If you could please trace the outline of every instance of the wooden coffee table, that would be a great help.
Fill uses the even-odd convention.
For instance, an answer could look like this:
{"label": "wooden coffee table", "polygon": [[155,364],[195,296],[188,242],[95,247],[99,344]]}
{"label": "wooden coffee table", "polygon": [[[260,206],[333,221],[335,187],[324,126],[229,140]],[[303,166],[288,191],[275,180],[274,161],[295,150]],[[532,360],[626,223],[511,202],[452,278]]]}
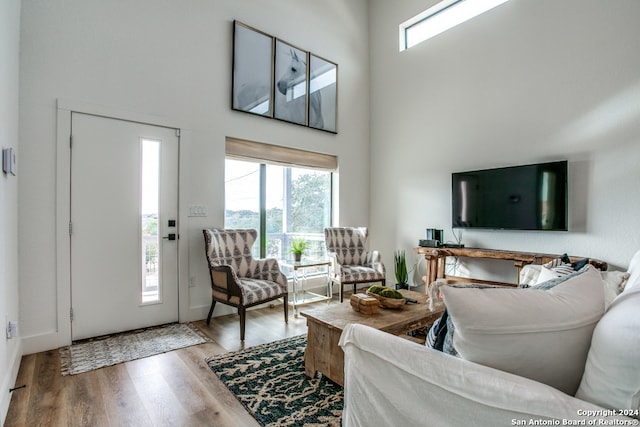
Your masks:
{"label": "wooden coffee table", "polygon": [[308,333],[305,354],[305,372],[307,376],[314,377],[316,372],[320,372],[334,382],[342,386],[344,382],[344,354],[338,343],[342,332],[345,326],[352,323],[363,324],[395,335],[399,335],[429,325],[439,318],[444,310],[442,305],[431,311],[428,306],[426,294],[404,290],[400,290],[403,295],[418,300],[417,304],[407,303],[400,309],[388,309],[380,308],[379,314],[365,315],[352,309],[349,303],[333,304],[301,313],[307,320]]}

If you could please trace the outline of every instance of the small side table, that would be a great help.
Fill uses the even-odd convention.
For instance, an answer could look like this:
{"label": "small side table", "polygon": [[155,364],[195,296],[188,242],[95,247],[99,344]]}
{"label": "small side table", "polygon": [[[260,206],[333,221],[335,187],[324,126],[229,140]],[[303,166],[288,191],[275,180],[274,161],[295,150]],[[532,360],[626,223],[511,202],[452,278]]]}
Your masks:
{"label": "small side table", "polygon": [[293,269],[293,289],[289,296],[289,305],[293,306],[294,313],[294,317],[298,317],[297,306],[323,301],[331,301],[333,292],[332,285],[327,272],[327,286],[326,295],[322,295],[305,290],[305,286],[308,279],[306,269],[313,267],[329,266],[332,262],[328,259],[315,260],[311,259],[303,259],[300,261],[282,260],[278,261],[281,266],[288,267]]}

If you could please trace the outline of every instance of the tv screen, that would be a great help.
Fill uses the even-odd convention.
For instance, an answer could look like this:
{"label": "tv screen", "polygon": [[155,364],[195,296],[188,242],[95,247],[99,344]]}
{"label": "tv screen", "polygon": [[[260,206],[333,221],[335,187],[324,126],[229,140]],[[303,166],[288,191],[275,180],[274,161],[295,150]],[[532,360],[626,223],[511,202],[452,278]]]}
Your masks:
{"label": "tv screen", "polygon": [[454,228],[506,229],[511,230],[549,230],[564,231],[568,230],[567,161],[554,162],[456,173],[452,173],[452,224]]}

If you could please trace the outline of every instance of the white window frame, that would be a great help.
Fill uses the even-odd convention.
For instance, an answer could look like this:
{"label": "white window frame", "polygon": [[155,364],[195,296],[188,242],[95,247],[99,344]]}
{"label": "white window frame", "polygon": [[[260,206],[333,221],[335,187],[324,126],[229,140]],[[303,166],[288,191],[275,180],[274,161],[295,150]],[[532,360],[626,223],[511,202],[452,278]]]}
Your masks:
{"label": "white window frame", "polygon": [[510,0],[444,0],[430,8],[402,23],[399,27],[399,49],[401,52],[448,30],[504,3]]}
{"label": "white window frame", "polygon": [[[336,194],[336,188],[337,156],[263,143],[226,137],[225,156],[227,160],[236,160],[255,163],[260,165],[261,174],[265,174],[267,165],[275,165],[287,168],[294,168],[316,170],[329,173],[330,185],[330,212],[329,227],[336,221],[334,217]],[[266,243],[265,204],[264,195],[266,191],[265,184],[265,176],[260,177],[260,218],[259,242],[254,247],[256,257],[266,257]],[[288,235],[295,235],[296,233],[287,232]],[[225,212],[227,207],[225,201]]]}

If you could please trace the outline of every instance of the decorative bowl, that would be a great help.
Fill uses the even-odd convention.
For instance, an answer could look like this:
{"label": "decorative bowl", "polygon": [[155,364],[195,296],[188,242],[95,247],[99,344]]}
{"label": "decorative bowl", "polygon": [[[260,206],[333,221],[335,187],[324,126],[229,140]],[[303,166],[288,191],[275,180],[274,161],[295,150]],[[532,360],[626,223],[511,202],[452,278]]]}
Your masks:
{"label": "decorative bowl", "polygon": [[384,297],[374,293],[367,292],[366,294],[377,299],[382,307],[387,308],[396,309],[400,309],[405,303],[405,298],[397,299]]}

